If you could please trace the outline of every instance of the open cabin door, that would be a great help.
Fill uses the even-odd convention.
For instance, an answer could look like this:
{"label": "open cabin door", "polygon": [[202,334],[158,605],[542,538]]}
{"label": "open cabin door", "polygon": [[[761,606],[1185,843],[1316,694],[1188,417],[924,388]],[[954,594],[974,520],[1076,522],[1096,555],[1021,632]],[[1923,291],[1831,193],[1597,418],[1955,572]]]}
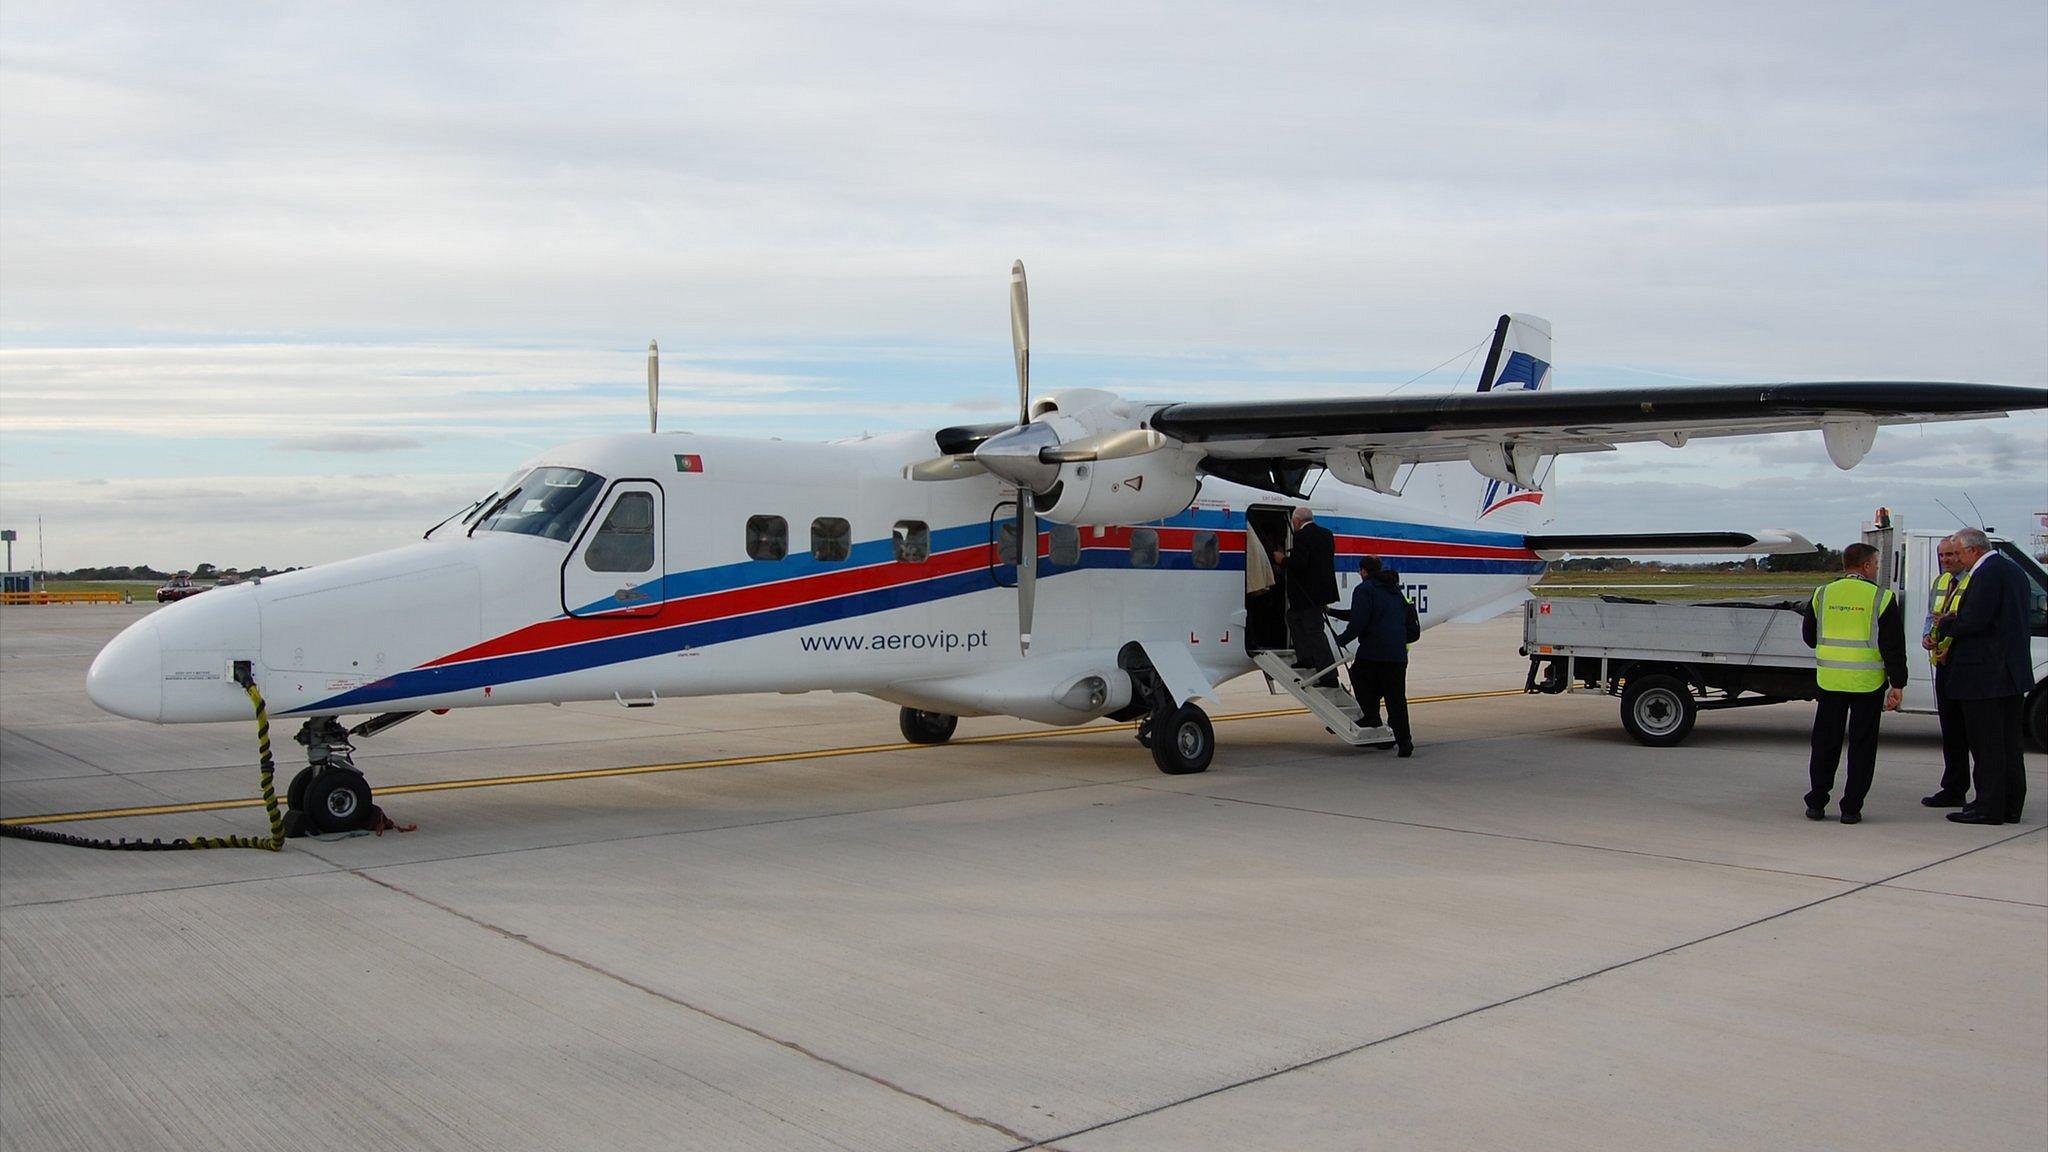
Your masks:
{"label": "open cabin door", "polygon": [[1273,551],[1284,547],[1288,538],[1290,509],[1280,505],[1253,505],[1246,510],[1246,610],[1245,643],[1247,652],[1290,648],[1285,619],[1284,577],[1277,564],[1270,567],[1271,585],[1262,587],[1263,577],[1253,556],[1253,549],[1263,549],[1269,561]]}
{"label": "open cabin door", "polygon": [[571,616],[607,615],[639,618],[658,615],[662,606],[662,577],[665,572],[662,491],[659,485],[649,480],[623,480],[615,483],[572,547],[561,574],[564,611]]}

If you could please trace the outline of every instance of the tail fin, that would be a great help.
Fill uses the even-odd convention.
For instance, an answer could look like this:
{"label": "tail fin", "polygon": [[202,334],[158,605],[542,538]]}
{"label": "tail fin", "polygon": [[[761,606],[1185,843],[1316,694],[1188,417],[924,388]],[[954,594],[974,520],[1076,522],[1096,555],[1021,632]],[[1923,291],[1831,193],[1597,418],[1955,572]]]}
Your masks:
{"label": "tail fin", "polygon": [[1496,326],[1493,341],[1478,388],[1483,393],[1498,389],[1536,391],[1548,388],[1551,372],[1552,342],[1551,327],[1547,320],[1527,314],[1501,315]]}
{"label": "tail fin", "polygon": [[[1525,532],[1554,518],[1545,489],[1556,458],[1548,457],[1538,465],[1536,489],[1524,489],[1512,483],[1486,477],[1465,462],[1419,465],[1403,492],[1405,498],[1436,502],[1446,519],[1512,532]],[[1501,315],[1478,387],[1479,392],[1514,390],[1539,391],[1551,386],[1552,336],[1549,321],[1531,314]]]}

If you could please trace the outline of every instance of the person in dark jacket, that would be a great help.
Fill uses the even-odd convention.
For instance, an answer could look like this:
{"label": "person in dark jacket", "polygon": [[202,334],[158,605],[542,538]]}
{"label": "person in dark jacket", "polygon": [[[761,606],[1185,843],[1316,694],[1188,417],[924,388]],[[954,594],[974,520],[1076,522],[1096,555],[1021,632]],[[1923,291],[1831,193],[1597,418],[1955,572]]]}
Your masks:
{"label": "person in dark jacket", "polygon": [[[1311,672],[1331,667],[1337,662],[1328,642],[1324,609],[1338,598],[1335,574],[1334,538],[1328,530],[1314,523],[1311,510],[1303,505],[1292,511],[1293,539],[1279,555],[1283,567],[1288,630],[1293,644],[1295,667]],[[1322,686],[1336,687],[1334,672],[1316,683]]]}
{"label": "person in dark jacket", "polygon": [[2025,695],[2032,685],[2029,648],[2027,575],[2014,562],[1995,552],[1983,531],[1965,528],[1953,535],[1961,550],[1960,562],[1968,567],[1968,585],[1955,612],[1935,620],[1934,636],[1953,641],[1946,662],[1946,695],[1960,707],[1975,767],[1975,796],[1969,805],[1947,817],[1954,822],[1993,825],[2020,822],[2026,789],[2021,740],[2021,720]]}
{"label": "person in dark jacket", "polygon": [[1378,556],[1364,556],[1360,562],[1361,581],[1353,591],[1345,629],[1337,637],[1338,648],[1356,639],[1359,645],[1350,671],[1355,695],[1365,710],[1360,723],[1366,727],[1378,727],[1381,699],[1401,757],[1413,755],[1405,682],[1408,660],[1407,645],[1420,630],[1411,606],[1401,594],[1398,573],[1387,569]]}

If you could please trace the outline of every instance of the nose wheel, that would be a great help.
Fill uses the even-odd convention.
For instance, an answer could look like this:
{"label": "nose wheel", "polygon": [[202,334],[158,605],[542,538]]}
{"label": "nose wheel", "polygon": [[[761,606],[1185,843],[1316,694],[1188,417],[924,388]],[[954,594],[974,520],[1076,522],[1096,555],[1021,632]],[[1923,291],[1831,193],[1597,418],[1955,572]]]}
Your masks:
{"label": "nose wheel", "polygon": [[333,717],[309,718],[294,739],[307,748],[309,764],[295,775],[287,789],[284,825],[287,837],[347,832],[371,827],[376,813],[371,787],[353,764],[349,732]]}

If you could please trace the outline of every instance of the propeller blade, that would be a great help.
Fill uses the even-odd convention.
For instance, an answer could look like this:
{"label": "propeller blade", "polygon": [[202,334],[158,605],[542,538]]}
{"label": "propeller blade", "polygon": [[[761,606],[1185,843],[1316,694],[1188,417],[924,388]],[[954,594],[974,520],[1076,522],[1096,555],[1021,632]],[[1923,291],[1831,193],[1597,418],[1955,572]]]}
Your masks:
{"label": "propeller blade", "polygon": [[1168,438],[1159,432],[1148,429],[1129,429],[1086,437],[1039,450],[1038,458],[1042,463],[1061,464],[1120,459],[1141,455],[1167,446]]}
{"label": "propeller blade", "polygon": [[987,468],[970,455],[948,455],[916,462],[906,466],[901,473],[905,479],[919,481],[942,481],[960,479],[986,474]]}
{"label": "propeller blade", "polygon": [[1030,352],[1028,302],[1028,292],[1024,267],[1021,261],[1014,261],[1011,273],[1010,308],[1013,342],[1019,393],[1019,425],[1030,422],[1029,403],[1029,358]]}
{"label": "propeller blade", "polygon": [[1028,656],[1031,646],[1033,613],[1035,598],[1035,578],[1037,542],[1035,498],[1028,488],[1020,488],[1018,492],[1019,547],[1017,584],[1019,596],[1020,651],[1022,655]]}
{"label": "propeller blade", "polygon": [[658,431],[658,400],[659,386],[658,363],[658,347],[656,342],[651,339],[648,351],[648,398],[650,421],[650,433]]}

